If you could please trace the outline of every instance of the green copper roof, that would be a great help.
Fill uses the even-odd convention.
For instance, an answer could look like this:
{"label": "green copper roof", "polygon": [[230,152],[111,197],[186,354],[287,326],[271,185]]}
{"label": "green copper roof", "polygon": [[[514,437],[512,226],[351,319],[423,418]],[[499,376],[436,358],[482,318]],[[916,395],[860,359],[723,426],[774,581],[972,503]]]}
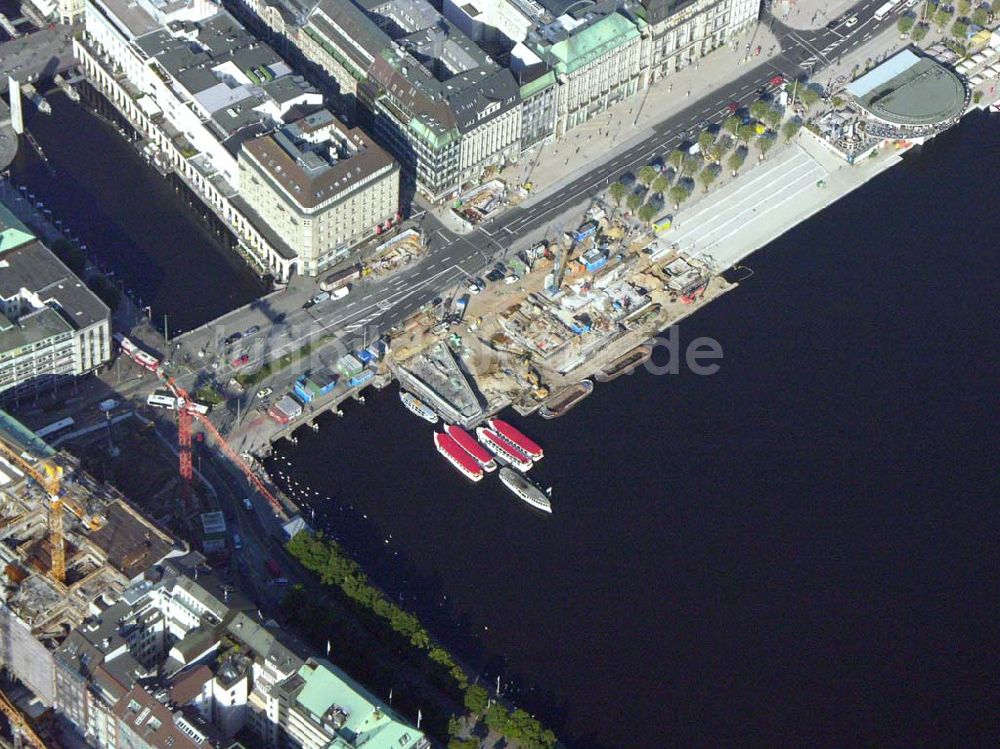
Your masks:
{"label": "green copper roof", "polygon": [[32,241],[35,239],[26,226],[10,211],[4,205],[0,204],[0,253],[4,252]]}
{"label": "green copper roof", "polygon": [[639,36],[639,31],[631,21],[617,12],[608,15],[577,33],[571,35],[566,39],[555,44],[550,48],[549,53],[554,60],[554,65],[558,73],[563,74],[571,73],[610,51],[631,42]]}
{"label": "green copper roof", "polygon": [[415,132],[419,137],[429,144],[435,149],[441,148],[451,143],[457,137],[457,130],[453,128],[443,133],[436,132],[430,127],[417,118],[412,118],[408,123],[411,130]]}
{"label": "green copper roof", "polygon": [[335,666],[322,659],[315,659],[299,668],[298,675],[306,682],[297,697],[299,703],[319,719],[335,704],[347,713],[347,719],[330,745],[334,749],[354,749],[362,746],[366,749],[410,749],[418,744],[424,736],[420,731],[400,721],[392,711]]}
{"label": "green copper roof", "polygon": [[535,94],[547,88],[555,83],[555,73],[549,69],[546,73],[521,87],[520,92],[522,100],[528,99]]}

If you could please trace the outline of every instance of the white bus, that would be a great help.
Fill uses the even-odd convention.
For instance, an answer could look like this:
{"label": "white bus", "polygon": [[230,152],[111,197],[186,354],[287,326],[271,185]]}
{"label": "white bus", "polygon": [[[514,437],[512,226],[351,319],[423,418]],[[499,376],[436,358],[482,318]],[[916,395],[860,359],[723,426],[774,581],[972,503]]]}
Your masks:
{"label": "white bus", "polygon": [[892,0],[879,7],[874,14],[875,20],[880,22],[886,18],[894,9],[900,0]]}
{"label": "white bus", "polygon": [[177,399],[171,393],[163,391],[156,391],[148,396],[146,401],[149,406],[160,408],[164,408],[168,410],[176,410],[177,406]]}
{"label": "white bus", "polygon": [[52,423],[36,431],[35,434],[41,438],[45,438],[55,436],[72,428],[75,423],[74,418],[65,418]]}

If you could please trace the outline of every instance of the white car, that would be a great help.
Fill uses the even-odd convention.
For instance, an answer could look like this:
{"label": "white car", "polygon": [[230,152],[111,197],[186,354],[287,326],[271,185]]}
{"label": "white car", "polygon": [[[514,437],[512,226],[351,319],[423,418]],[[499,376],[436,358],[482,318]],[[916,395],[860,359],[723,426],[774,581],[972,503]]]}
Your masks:
{"label": "white car", "polygon": [[263,399],[269,396],[273,393],[273,388],[269,386],[263,388],[258,391],[256,397],[259,399]]}
{"label": "white car", "polygon": [[342,286],[330,292],[330,297],[333,299],[341,299],[347,296],[350,292],[350,286]]}
{"label": "white car", "polygon": [[846,28],[851,28],[859,22],[857,16],[853,16],[847,20],[845,24]]}

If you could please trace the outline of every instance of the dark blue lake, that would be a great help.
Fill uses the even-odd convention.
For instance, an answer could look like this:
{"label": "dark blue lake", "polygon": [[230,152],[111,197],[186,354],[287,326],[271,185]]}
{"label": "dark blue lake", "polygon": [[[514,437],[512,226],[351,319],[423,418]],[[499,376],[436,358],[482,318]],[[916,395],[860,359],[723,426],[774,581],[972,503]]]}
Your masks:
{"label": "dark blue lake", "polygon": [[554,487],[552,518],[535,516],[492,480],[471,487],[433,451],[430,427],[403,410],[393,392],[385,391],[281,451],[274,464],[325,497],[315,511],[382,584],[428,618],[436,635],[493,678],[499,669],[507,689],[575,747],[754,746],[985,746],[999,742],[996,678],[1000,664],[1000,512],[998,508],[997,371],[1000,118],[976,114],[881,177],[749,258],[754,277],[680,326],[682,342],[704,334],[718,339],[726,354],[718,375],[634,376],[603,386],[562,420],[516,422],[546,447],[536,476]]}

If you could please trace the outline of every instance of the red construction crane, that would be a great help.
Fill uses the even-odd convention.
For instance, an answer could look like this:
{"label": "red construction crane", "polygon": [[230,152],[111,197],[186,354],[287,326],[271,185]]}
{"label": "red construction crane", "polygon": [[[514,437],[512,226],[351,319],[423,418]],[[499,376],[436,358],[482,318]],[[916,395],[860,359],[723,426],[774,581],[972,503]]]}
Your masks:
{"label": "red construction crane", "polygon": [[211,435],[220,449],[243,473],[249,482],[269,503],[276,513],[282,513],[284,508],[268,489],[261,479],[250,469],[239,455],[226,441],[207,417],[194,409],[194,402],[188,392],[175,383],[174,378],[168,378],[167,384],[177,401],[178,423],[179,469],[182,480],[182,499],[190,501],[193,476],[192,451],[192,419],[197,419],[207,433]]}

